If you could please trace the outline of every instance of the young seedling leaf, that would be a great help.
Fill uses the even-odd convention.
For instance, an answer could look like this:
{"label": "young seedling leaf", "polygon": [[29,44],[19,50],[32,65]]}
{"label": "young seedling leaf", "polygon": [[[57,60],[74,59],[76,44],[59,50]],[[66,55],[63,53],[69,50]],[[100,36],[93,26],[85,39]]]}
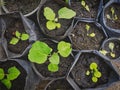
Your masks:
{"label": "young seedling leaf", "polygon": [[58,12],[58,14],[59,18],[68,19],[70,19],[74,17],[75,15],[76,17],[76,12],[66,7],[61,8]]}
{"label": "young seedling leaf", "polygon": [[99,52],[104,55],[106,55],[108,52],[107,51],[103,49],[104,50],[100,50]]}
{"label": "young seedling leaf", "polygon": [[4,71],[1,67],[0,70],[0,79],[1,81],[4,77],[5,76]]}
{"label": "young seedling leaf", "polygon": [[95,37],[95,33],[92,33],[88,35],[91,37]]}
{"label": "young seedling leaf", "polygon": [[85,8],[89,13],[90,11],[88,4],[87,6],[86,4]]}
{"label": "young seedling leaf", "polygon": [[54,30],[56,27],[56,23],[52,21],[47,21],[46,26],[48,30]]}
{"label": "young seedling leaf", "polygon": [[88,69],[86,72],[87,77],[89,74],[90,76],[90,71]]}
{"label": "young seedling leaf", "polygon": [[12,68],[11,66],[8,70],[7,79],[10,80],[15,80],[17,77],[18,79],[18,77],[20,74],[19,68],[18,70],[14,65]]}
{"label": "young seedling leaf", "polygon": [[113,7],[111,7],[111,12],[113,16],[115,12]]}
{"label": "young seedling leaf", "polygon": [[49,7],[45,7],[44,10],[44,15],[47,20],[51,20],[51,21],[55,19],[55,15],[54,11],[50,8]]}
{"label": "young seedling leaf", "polygon": [[11,80],[5,79],[4,78],[1,82],[8,88],[6,89],[11,89],[12,85],[10,81]]}
{"label": "young seedling leaf", "polygon": [[46,43],[38,41],[36,41],[32,46],[32,47],[29,52],[28,57],[28,59],[32,62],[40,64],[43,64],[47,59],[48,55],[52,52],[52,48],[49,47]]}
{"label": "young seedling leaf", "polygon": [[15,35],[18,39],[20,39],[21,33],[18,31],[17,32],[16,30]]}
{"label": "young seedling leaf", "polygon": [[116,55],[114,54],[116,53],[110,52],[110,56],[113,58],[115,58]]}
{"label": "young seedling leaf", "polygon": [[59,28],[61,27],[61,24],[60,23],[56,23],[56,27]]}
{"label": "young seedling leaf", "polygon": [[68,57],[70,54],[72,50],[71,45],[71,44],[64,41],[60,41],[58,44],[57,48],[59,53],[62,57]]}
{"label": "young seedling leaf", "polygon": [[93,61],[90,65],[90,69],[92,70],[97,68],[99,66],[94,62]]}
{"label": "young seedling leaf", "polygon": [[49,59],[49,61],[53,64],[59,64],[60,60],[60,58],[58,54],[59,53],[53,53],[53,54]]}
{"label": "young seedling leaf", "polygon": [[82,0],[81,3],[81,4],[84,8],[86,4],[84,0]]}
{"label": "young seedling leaf", "polygon": [[114,20],[117,20],[118,18],[117,14],[116,16],[115,14]]}
{"label": "young seedling leaf", "polygon": [[23,40],[24,41],[29,39],[29,35],[24,33],[21,35],[21,40]]}
{"label": "young seedling leaf", "polygon": [[98,80],[98,78],[96,77],[92,77],[92,80],[95,84]]}
{"label": "young seedling leaf", "polygon": [[97,71],[98,72],[94,72],[94,76],[98,78],[100,78],[102,76],[101,72]]}
{"label": "young seedling leaf", "polygon": [[111,19],[110,15],[108,14],[106,15],[107,19]]}
{"label": "young seedling leaf", "polygon": [[86,24],[85,28],[88,32],[90,29],[90,25]]}
{"label": "young seedling leaf", "polygon": [[13,45],[16,45],[19,41],[19,39],[14,37],[13,37],[9,43]]}
{"label": "young seedling leaf", "polygon": [[114,43],[110,42],[109,45],[109,49],[113,52],[114,47],[115,47]]}
{"label": "young seedling leaf", "polygon": [[48,70],[52,72],[57,72],[59,68],[57,64],[52,64],[51,62],[48,66]]}

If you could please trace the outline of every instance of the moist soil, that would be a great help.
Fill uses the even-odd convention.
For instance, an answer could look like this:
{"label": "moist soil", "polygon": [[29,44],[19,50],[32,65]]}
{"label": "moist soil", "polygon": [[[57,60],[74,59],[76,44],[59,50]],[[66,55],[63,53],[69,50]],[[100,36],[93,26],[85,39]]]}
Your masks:
{"label": "moist soil", "polygon": [[[120,4],[111,4],[110,6],[105,9],[105,14],[104,12],[106,23],[106,25],[111,28],[115,29],[120,30]],[[113,7],[116,15],[117,15],[118,19],[117,20],[113,20],[112,17],[111,7]],[[109,19],[108,20],[107,15],[110,15],[111,19]]]}
{"label": "moist soil", "polygon": [[4,61],[5,59],[6,58],[7,58],[6,54],[0,42],[0,61]]}
{"label": "moist soil", "polygon": [[45,34],[51,37],[63,36],[67,30],[70,26],[72,21],[72,19],[60,19],[58,20],[61,25],[61,28],[57,29],[57,28],[53,30],[48,30],[46,26],[46,23],[47,21],[44,16],[43,13],[45,7],[50,7],[56,14],[56,18],[58,15],[58,10],[62,8],[63,7],[65,6],[62,6],[62,5],[55,2],[55,0],[49,0],[42,6],[39,17],[40,25],[41,29],[44,33]]}
{"label": "moist soil", "polygon": [[23,53],[23,52],[27,47],[29,44],[29,40],[24,41],[20,40],[19,41],[16,45],[9,44],[10,40],[14,37],[15,37],[15,34],[13,34],[17,31],[19,31],[21,33],[26,33],[25,30],[25,29],[21,20],[22,19],[14,18],[15,19],[11,20],[11,24],[10,22],[6,29],[5,34],[5,38],[7,39],[8,49],[10,51],[14,53]]}
{"label": "moist soil", "polygon": [[[79,57],[78,61],[71,72],[71,74],[75,81],[80,87],[81,88],[93,88],[103,84],[107,83],[111,73],[112,75],[113,73],[113,71],[109,67],[103,60],[103,59],[96,55],[91,53],[84,53]],[[91,77],[92,79],[92,77],[91,73],[88,77],[86,74],[86,71],[89,70],[89,65],[93,62],[97,63],[98,66],[98,70],[102,73],[102,77],[98,79],[98,82],[96,83],[92,82]]]}
{"label": "moist soil", "polygon": [[[6,74],[8,70],[8,69],[13,66],[15,66],[19,69],[21,73],[18,77],[18,78],[12,81],[11,80],[12,86],[10,90],[24,90],[24,88],[26,80],[27,73],[26,72],[19,64],[13,61],[8,61],[6,62],[1,62],[0,64],[0,68],[3,68]],[[0,90],[8,90],[4,85],[0,82]]]}
{"label": "moist soil", "polygon": [[[60,56],[60,60],[59,69],[57,72],[52,72],[48,71],[48,66],[50,62],[49,61],[48,59],[47,62],[46,62],[43,64],[34,64],[38,72],[40,73],[45,77],[51,77],[52,78],[61,77],[65,76],[68,71],[69,70],[71,65],[72,65],[72,63],[74,60],[72,56],[71,55],[69,56],[70,57],[64,58]],[[51,41],[46,40],[46,42],[44,39],[44,43],[45,41],[53,50],[53,52],[57,52],[56,48],[57,50],[57,44],[56,44]]]}
{"label": "moist soil", "polygon": [[[106,56],[111,59],[116,59],[120,57],[120,41],[118,40],[110,40],[108,41],[104,44],[104,48],[102,48],[108,52],[106,55]],[[110,42],[114,43],[115,47],[114,46],[113,52],[115,55],[115,57],[112,57],[110,54],[111,51],[109,47],[109,43],[112,43]]]}
{"label": "moist soil", "polygon": [[89,7],[90,11],[90,12],[85,9],[81,4],[81,1],[83,0],[71,0],[71,8],[76,11],[78,17],[87,18],[96,18],[97,17],[99,2],[100,4],[100,0],[84,0]]}
{"label": "moist soil", "polygon": [[63,80],[58,80],[54,81],[48,86],[46,90],[74,90],[72,87],[66,80],[62,79]]}
{"label": "moist soil", "polygon": [[17,11],[21,11],[24,15],[29,13],[33,11],[33,10],[37,8],[41,0],[3,0],[5,1],[5,5],[9,12],[10,10],[10,12]]}
{"label": "moist soil", "polygon": [[[105,38],[105,36],[101,29],[98,28],[98,27],[91,23],[92,24],[89,23],[79,22],[74,29],[71,34],[71,41],[73,48],[73,49],[80,50],[99,50],[100,47]],[[85,28],[86,24],[90,26],[90,30],[88,32]],[[95,37],[91,37],[86,34],[92,34],[90,33],[95,33]]]}

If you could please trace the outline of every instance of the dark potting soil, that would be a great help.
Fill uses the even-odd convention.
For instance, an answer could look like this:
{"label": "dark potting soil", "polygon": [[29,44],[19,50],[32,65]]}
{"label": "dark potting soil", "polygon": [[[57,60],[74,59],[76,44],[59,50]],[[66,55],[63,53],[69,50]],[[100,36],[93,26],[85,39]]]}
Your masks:
{"label": "dark potting soil", "polygon": [[[111,40],[107,42],[106,42],[103,49],[107,51],[108,53],[107,52],[106,56],[111,59],[115,59],[120,57],[120,41],[118,40]],[[112,57],[110,54],[111,51],[109,47],[109,43],[112,43],[110,42],[114,43],[115,47],[114,45],[113,53],[115,54],[115,57]]]}
{"label": "dark potting soil", "polygon": [[50,81],[51,80],[44,80],[40,82],[39,85],[37,85],[35,90],[44,90],[44,89],[46,86]]}
{"label": "dark potting soil", "polygon": [[[120,4],[111,4],[110,6],[105,9],[105,14],[104,12],[106,23],[106,25],[111,28],[115,29],[120,30]],[[115,16],[116,14],[118,19],[116,20],[115,21],[112,17],[112,13],[111,10],[112,6],[114,8]],[[108,14],[111,18],[112,19],[108,19],[107,16]],[[113,16],[114,18],[114,15]]]}
{"label": "dark potting soil", "polygon": [[46,90],[74,90],[72,87],[66,80],[62,79],[63,80],[58,80],[54,81],[48,86]]}
{"label": "dark potting soil", "polygon": [[[81,88],[91,88],[96,87],[100,85],[104,84],[108,82],[108,79],[111,73],[113,73],[113,72],[104,61],[100,57],[95,55],[96,54],[88,53],[84,53],[79,57],[78,61],[74,67],[71,73],[71,74],[75,81],[80,87]],[[92,62],[96,62],[98,66],[98,70],[102,73],[102,77],[98,79],[98,82],[96,83],[92,82],[91,77],[92,79],[92,75],[87,76],[86,73],[87,70],[89,70],[89,66]]]}
{"label": "dark potting soil", "polygon": [[71,8],[76,11],[77,15],[78,16],[84,18],[96,18],[98,12],[98,8],[100,1],[101,0],[84,0],[89,7],[90,11],[90,12],[85,9],[81,4],[81,1],[83,0],[71,0]]}
{"label": "dark potting soil", "polygon": [[57,13],[58,15],[58,10],[62,8],[63,7],[65,6],[60,5],[53,0],[50,0],[46,2],[41,9],[39,17],[40,25],[41,29],[48,35],[52,37],[60,36],[64,35],[64,34],[67,30],[71,24],[72,20],[71,19],[67,20],[69,19],[60,19],[58,20],[61,25],[61,28],[57,29],[57,28],[54,30],[48,30],[46,26],[46,24],[47,20],[45,18],[43,14],[45,6],[46,7],[50,7],[56,14],[56,18],[58,16]]}
{"label": "dark potting soil", "polygon": [[[43,64],[34,64],[36,68],[38,71],[39,72],[45,77],[51,77],[56,78],[57,77],[61,77],[65,76],[69,69],[72,64],[73,60],[74,60],[72,56],[70,55],[69,57],[65,58],[64,58],[60,56],[60,60],[59,69],[57,72],[52,72],[48,71],[48,66],[50,62],[49,61],[48,59],[47,62],[46,62]],[[50,41],[46,40],[46,42],[44,39],[44,43],[45,41],[53,50],[53,52],[57,52],[57,44],[54,43]]]}
{"label": "dark potting soil", "polygon": [[9,44],[10,40],[14,37],[15,37],[14,33],[17,31],[19,31],[21,33],[26,33],[25,30],[25,29],[21,20],[22,19],[18,19],[14,18],[8,26],[7,26],[5,34],[5,38],[7,39],[8,49],[10,51],[14,53],[21,53],[26,49],[29,44],[29,40],[24,41],[20,40],[16,45]]}
{"label": "dark potting soil", "polygon": [[[105,36],[101,29],[100,29],[96,26],[93,24],[81,22],[79,22],[74,29],[71,34],[71,37],[73,48],[79,50],[98,50],[100,47],[102,43],[105,38]],[[86,28],[85,30],[86,24],[90,26],[90,30],[87,32]],[[95,37],[91,37],[86,34],[89,33],[87,34],[95,33]]]}
{"label": "dark potting soil", "polygon": [[27,14],[31,12],[35,9],[36,9],[39,4],[41,0],[3,0],[5,1],[5,5],[9,12],[10,11],[11,12],[16,11],[20,11],[24,14]]}
{"label": "dark potting soil", "polygon": [[[27,73],[26,72],[19,64],[13,61],[7,61],[5,62],[1,62],[0,64],[0,68],[3,68],[6,74],[8,70],[11,66],[12,67],[15,66],[19,69],[21,73],[18,77],[18,78],[12,81],[11,80],[12,86],[10,90],[24,90],[24,88],[26,80]],[[0,90],[8,90],[1,82],[0,84]]]}
{"label": "dark potting soil", "polygon": [[0,42],[0,61],[2,61],[6,58],[7,58],[6,54]]}
{"label": "dark potting soil", "polygon": [[111,85],[107,88],[105,89],[108,90],[120,90],[120,81],[116,82]]}

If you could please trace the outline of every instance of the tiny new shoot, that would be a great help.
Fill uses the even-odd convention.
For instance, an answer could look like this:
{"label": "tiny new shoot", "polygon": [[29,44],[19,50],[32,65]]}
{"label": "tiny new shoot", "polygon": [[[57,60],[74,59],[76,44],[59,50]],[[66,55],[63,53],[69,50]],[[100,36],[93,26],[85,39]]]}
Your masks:
{"label": "tiny new shoot", "polygon": [[86,4],[85,0],[82,0],[81,3],[81,4],[85,9],[86,10],[89,12],[90,12],[89,6]]}
{"label": "tiny new shoot", "polygon": [[75,15],[76,17],[76,12],[66,7],[64,7],[60,9],[59,9],[58,13],[58,17],[56,13],[55,15],[55,12],[49,7],[45,7],[44,10],[44,17],[46,18],[47,22],[46,21],[46,26],[48,30],[53,30],[57,28],[61,28],[61,24],[59,23],[59,19],[70,19],[74,17]]}
{"label": "tiny new shoot", "polygon": [[113,42],[109,42],[108,48],[109,46],[110,51],[107,51],[103,49],[99,51],[101,54],[106,55],[107,54],[111,54],[109,55],[113,58],[117,57],[116,56],[114,52],[115,44]]}
{"label": "tiny new shoot", "polygon": [[93,62],[92,62],[89,67],[89,70],[86,71],[86,74],[87,76],[92,75],[92,82],[96,83],[97,81],[98,83],[98,79],[101,78],[102,74],[98,69],[98,67],[97,63]]}
{"label": "tiny new shoot", "polygon": [[95,37],[95,33],[89,33],[90,29],[90,25],[86,24],[85,27],[85,28],[87,31],[87,36],[91,37]]}
{"label": "tiny new shoot", "polygon": [[21,33],[18,31],[17,31],[13,33],[14,37],[10,40],[9,44],[16,45],[20,40],[25,41],[29,39],[29,35],[26,33]]}
{"label": "tiny new shoot", "polygon": [[40,41],[36,41],[35,44],[34,42],[30,50],[28,55],[28,59],[32,62],[39,64],[44,64],[48,59],[49,61],[50,62],[48,66],[48,70],[52,72],[57,72],[59,70],[60,56],[64,57],[68,57],[70,54],[72,50],[71,45],[70,43],[64,41],[60,41],[57,46],[57,52],[53,52],[53,49],[50,47],[45,43]]}
{"label": "tiny new shoot", "polygon": [[4,84],[5,85],[7,89],[11,89],[12,85],[11,81],[12,81],[18,78],[21,72],[14,66],[9,68],[7,73],[4,73],[6,72],[2,69],[4,68],[0,68],[0,82]]}
{"label": "tiny new shoot", "polygon": [[108,20],[109,19],[114,21],[118,20],[118,16],[117,15],[115,12],[114,8],[112,6],[110,9],[111,13],[111,17],[108,13],[106,16]]}

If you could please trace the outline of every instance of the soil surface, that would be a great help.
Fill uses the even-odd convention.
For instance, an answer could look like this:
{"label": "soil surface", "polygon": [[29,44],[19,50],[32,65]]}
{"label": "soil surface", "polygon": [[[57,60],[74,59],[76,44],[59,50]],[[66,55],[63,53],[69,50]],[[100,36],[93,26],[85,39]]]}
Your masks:
{"label": "soil surface", "polygon": [[72,87],[66,80],[62,79],[63,80],[58,80],[54,81],[48,86],[46,90],[74,90]]}
{"label": "soil surface", "polygon": [[63,36],[71,24],[72,20],[73,19],[68,20],[70,19],[60,19],[58,20],[61,25],[61,28],[57,29],[57,27],[55,30],[51,30],[51,31],[47,29],[46,24],[47,21],[44,16],[43,13],[45,7],[50,7],[56,14],[56,18],[58,15],[58,10],[62,8],[63,7],[65,6],[62,6],[57,3],[53,0],[50,0],[48,1],[42,6],[39,17],[40,25],[42,31],[46,34],[51,37]]}
{"label": "soil surface", "polygon": [[7,58],[6,54],[0,42],[0,61],[2,61],[6,58]]}
{"label": "soil surface", "polygon": [[105,89],[108,90],[120,90],[120,81],[116,82],[111,85],[107,88]]}
{"label": "soil surface", "polygon": [[[98,28],[98,27],[91,23],[92,24],[89,23],[79,22],[74,29],[71,34],[71,39],[73,47],[73,49],[82,50],[99,50],[100,47],[105,38],[105,36],[101,29]],[[94,37],[90,37],[89,35],[86,34],[92,34],[90,33],[95,33],[95,36]],[[89,25],[90,27],[89,31],[87,31],[85,27],[87,26],[85,25]]]}
{"label": "soil surface", "polygon": [[[108,52],[106,55],[106,56],[111,59],[115,59],[120,57],[120,41],[115,39],[114,40],[110,40],[108,41],[104,44],[104,48],[102,48]],[[109,43],[114,43],[115,47],[114,45],[113,53],[115,54],[115,57],[113,57],[109,54],[112,52],[109,47]]]}
{"label": "soil surface", "polygon": [[[3,68],[6,74],[8,70],[8,69],[13,66],[15,66],[19,69],[21,73],[18,77],[18,78],[12,81],[10,82],[12,82],[12,86],[10,90],[24,90],[24,88],[26,80],[27,73],[26,72],[19,64],[13,61],[6,61],[8,62],[4,62],[0,63],[0,68]],[[4,85],[0,82],[0,90],[8,90]]]}
{"label": "soil surface", "polygon": [[[72,56],[70,55],[69,57],[65,58],[64,58],[60,56],[60,60],[59,69],[57,72],[52,72],[48,71],[48,66],[50,62],[49,61],[48,59],[47,62],[46,62],[43,64],[34,64],[36,68],[38,71],[39,72],[45,77],[51,77],[56,78],[57,77],[61,77],[65,76],[69,69],[72,64],[72,63],[74,60]],[[54,43],[50,41],[47,40],[43,42],[45,42],[53,49],[53,53],[54,52],[58,51],[56,50],[57,48],[57,44]]]}
{"label": "soil surface", "polygon": [[[105,9],[105,14],[104,12],[106,23],[106,25],[110,27],[111,28],[115,29],[120,30],[120,4],[111,4],[110,6]],[[115,8],[114,9],[115,14],[113,15],[112,16],[111,8]],[[116,14],[118,19],[115,20],[114,17]],[[110,19],[107,18],[107,15],[111,16],[110,17]]]}
{"label": "soil surface", "polygon": [[[79,57],[78,61],[74,67],[71,73],[71,74],[75,81],[80,87],[81,88],[91,88],[96,87],[100,85],[104,84],[108,82],[108,78],[111,76],[109,75],[114,73],[111,69],[103,60],[103,59],[96,55],[91,53],[84,53]],[[98,66],[98,70],[102,73],[102,77],[98,79],[98,82],[96,83],[92,82],[91,77],[92,79],[92,77],[91,73],[88,77],[86,74],[86,71],[89,70],[89,66],[92,62],[96,62]]]}
{"label": "soil surface", "polygon": [[9,22],[9,26],[8,24],[6,29],[5,36],[6,40],[7,38],[8,50],[14,53],[21,53],[26,49],[29,44],[29,40],[24,41],[20,40],[16,45],[9,44],[10,40],[14,37],[16,36],[13,34],[17,31],[19,31],[21,33],[26,33],[25,30],[25,29],[21,20],[22,19],[18,19],[14,18],[13,21],[12,19],[10,24]]}
{"label": "soil surface", "polygon": [[90,11],[90,12],[85,9],[81,4],[81,1],[83,0],[71,0],[71,8],[76,11],[77,15],[78,16],[84,18],[96,18],[98,12],[98,8],[100,0],[84,0],[89,7]]}
{"label": "soil surface", "polygon": [[24,15],[30,13],[31,12],[35,9],[36,9],[39,4],[41,0],[3,0],[5,1],[5,5],[9,12],[10,10],[10,12],[17,11],[21,11]]}

